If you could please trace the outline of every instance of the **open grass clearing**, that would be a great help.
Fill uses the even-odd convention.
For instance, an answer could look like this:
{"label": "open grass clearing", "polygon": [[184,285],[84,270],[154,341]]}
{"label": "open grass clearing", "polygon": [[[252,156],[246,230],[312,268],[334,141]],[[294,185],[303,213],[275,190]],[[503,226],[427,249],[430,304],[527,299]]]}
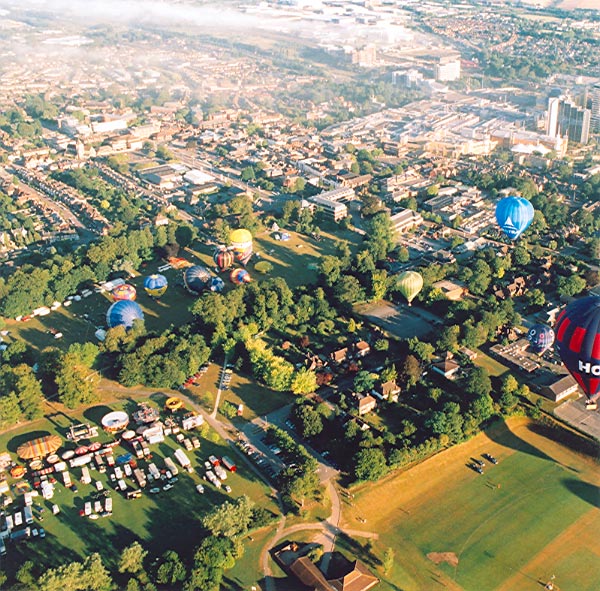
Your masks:
{"label": "open grass clearing", "polygon": [[[456,446],[407,471],[355,492],[354,506],[344,511],[345,526],[380,532],[379,545],[395,549],[396,565],[390,582],[407,591],[431,588],[433,577],[451,588],[478,591],[482,590],[525,591],[549,574],[555,574],[557,584],[561,589],[600,588],[600,571],[593,568],[600,554],[592,538],[600,519],[597,503],[597,487],[600,483],[596,462],[557,442],[527,419],[511,419],[506,427],[502,422],[464,444]],[[483,476],[466,467],[471,457],[480,458],[482,453],[491,453],[501,461],[497,466],[487,465]],[[454,552],[460,561],[456,567],[444,562],[436,565],[426,557],[429,552]],[[567,565],[574,560],[587,572],[586,587],[579,586],[580,571],[573,572]],[[568,541],[567,545],[554,543],[562,536]],[[367,519],[362,525],[358,518]]]}
{"label": "open grass clearing", "polygon": [[501,376],[507,372],[508,368],[497,361],[480,350],[477,350],[477,357],[473,361],[474,365],[484,368],[488,373],[491,377],[497,377]]}

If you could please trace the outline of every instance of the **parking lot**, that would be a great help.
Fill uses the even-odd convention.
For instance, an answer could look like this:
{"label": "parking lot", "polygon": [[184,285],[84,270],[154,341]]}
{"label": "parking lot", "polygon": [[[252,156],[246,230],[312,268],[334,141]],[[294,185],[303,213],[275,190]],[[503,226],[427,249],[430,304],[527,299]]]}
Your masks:
{"label": "parking lot", "polygon": [[556,416],[583,432],[587,433],[596,439],[600,441],[600,412],[586,409],[585,404],[586,398],[583,396],[576,400],[568,400],[556,408],[554,412]]}

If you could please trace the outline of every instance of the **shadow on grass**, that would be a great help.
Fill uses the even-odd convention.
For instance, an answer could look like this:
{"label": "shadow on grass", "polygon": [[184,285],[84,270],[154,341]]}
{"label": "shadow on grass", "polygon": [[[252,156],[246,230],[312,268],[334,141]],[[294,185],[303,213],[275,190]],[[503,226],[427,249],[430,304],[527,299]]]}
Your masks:
{"label": "shadow on grass", "polygon": [[116,409],[103,405],[99,405],[88,408],[84,411],[83,416],[86,420],[96,425],[100,426],[102,417]]}
{"label": "shadow on grass", "polygon": [[527,427],[530,431],[553,441],[557,441],[574,451],[578,453],[582,453],[589,456],[597,461],[600,456],[600,443],[558,426],[550,425],[542,423],[532,423]]}
{"label": "shadow on grass", "polygon": [[600,508],[600,487],[597,486],[590,483],[575,479],[562,479],[562,483],[565,488],[572,493],[595,508]]}
{"label": "shadow on grass", "polygon": [[548,455],[515,434],[511,431],[503,420],[498,420],[492,424],[489,428],[485,430],[485,434],[493,441],[498,444],[515,450],[520,451],[545,460],[556,462],[553,458]]}

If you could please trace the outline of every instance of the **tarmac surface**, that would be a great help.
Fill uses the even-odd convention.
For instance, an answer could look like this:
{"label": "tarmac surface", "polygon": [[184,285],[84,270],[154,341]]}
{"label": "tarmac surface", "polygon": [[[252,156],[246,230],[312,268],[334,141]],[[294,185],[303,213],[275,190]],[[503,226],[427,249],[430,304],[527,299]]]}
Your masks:
{"label": "tarmac surface", "polygon": [[555,409],[554,414],[559,418],[565,421],[574,427],[600,441],[600,410],[587,410],[585,404],[585,396],[575,400],[568,400]]}

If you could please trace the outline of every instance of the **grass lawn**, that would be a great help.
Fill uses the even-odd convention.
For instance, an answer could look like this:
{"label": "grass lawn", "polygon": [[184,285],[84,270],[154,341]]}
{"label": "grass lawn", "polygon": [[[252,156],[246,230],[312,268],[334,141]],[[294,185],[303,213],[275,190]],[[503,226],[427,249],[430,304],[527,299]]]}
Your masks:
{"label": "grass lawn", "polygon": [[[36,502],[46,508],[42,525],[48,534],[44,540],[33,539],[27,544],[9,547],[6,562],[11,570],[27,559],[46,565],[56,562],[57,556],[60,562],[80,558],[94,551],[100,552],[110,565],[114,566],[120,550],[136,539],[141,539],[153,555],[173,548],[184,558],[189,559],[204,534],[198,520],[212,507],[245,493],[258,504],[276,513],[278,508],[271,498],[269,489],[250,471],[245,469],[243,463],[238,463],[239,471],[228,475],[227,483],[232,487],[232,493],[228,494],[201,480],[205,470],[203,464],[209,455],[236,457],[236,452],[210,431],[205,438],[201,437],[201,448],[186,452],[196,470],[191,475],[181,469],[173,489],[152,495],[146,491],[153,486],[148,484],[142,498],[128,501],[120,492],[115,492],[108,476],[110,469],[104,474],[91,470],[92,481],[100,480],[106,489],[112,490],[113,516],[94,520],[79,516],[79,511],[95,491],[93,484],[80,484],[81,468],[68,469],[73,481],[77,483],[78,493],[73,493],[58,482],[53,500],[47,500],[37,497]],[[47,433],[63,434],[71,418],[58,412],[53,416],[1,435],[0,447],[13,453],[22,441]],[[109,410],[124,409],[131,410],[132,401],[125,400],[106,406],[91,407],[73,419],[95,422]],[[154,461],[159,469],[164,466],[164,457],[172,454],[179,445],[173,436],[168,436],[164,442],[151,446]],[[50,508],[54,502],[62,509],[57,516],[52,515]],[[199,495],[194,486],[201,482],[205,485],[205,494]],[[117,445],[114,456],[129,450]],[[110,441],[110,436],[101,432],[99,441]],[[144,460],[137,460],[144,469],[148,463]],[[63,450],[74,445],[65,442]],[[133,487],[133,482],[127,479],[128,486]],[[18,499],[11,508],[21,504]]]}
{"label": "grass lawn", "polygon": [[480,350],[477,350],[477,357],[473,361],[474,365],[484,368],[490,376],[495,377],[501,376],[508,371],[508,368],[497,361]]}
{"label": "grass lawn", "polygon": [[273,536],[276,526],[265,528],[244,537],[243,541],[245,550],[242,558],[237,561],[233,569],[226,571],[221,589],[221,591],[246,591],[250,589],[252,585],[258,585],[262,577],[262,569],[260,563],[260,556],[262,549],[269,539]]}
{"label": "grass lawn", "polygon": [[[389,577],[390,590],[400,588],[406,591],[417,591],[444,585],[450,589],[470,591],[520,591],[539,587],[538,583],[555,573],[557,586],[562,590],[600,589],[600,570],[594,567],[600,555],[597,544],[597,532],[600,525],[597,491],[600,479],[595,461],[559,443],[535,424],[525,419],[512,419],[508,424],[498,423],[486,432],[407,471],[356,492],[354,506],[345,510],[344,517],[348,527],[378,532],[380,536],[374,550],[379,557],[388,546],[395,550],[395,566]],[[484,475],[479,475],[465,466],[472,457],[480,457],[485,452],[495,454],[500,464],[486,466]]]}
{"label": "grass lawn", "polygon": [[[293,397],[290,393],[275,392],[259,385],[250,377],[237,373],[234,368],[232,375],[229,389],[221,392],[220,406],[225,401],[229,401],[237,407],[240,403],[244,405],[242,418],[236,418],[232,421],[238,425],[242,421],[251,421],[258,416],[263,416],[293,401]],[[197,385],[189,387],[190,394],[210,411],[214,409],[214,402],[217,392],[222,364],[222,360],[218,363],[211,363],[206,373],[197,380]]]}

